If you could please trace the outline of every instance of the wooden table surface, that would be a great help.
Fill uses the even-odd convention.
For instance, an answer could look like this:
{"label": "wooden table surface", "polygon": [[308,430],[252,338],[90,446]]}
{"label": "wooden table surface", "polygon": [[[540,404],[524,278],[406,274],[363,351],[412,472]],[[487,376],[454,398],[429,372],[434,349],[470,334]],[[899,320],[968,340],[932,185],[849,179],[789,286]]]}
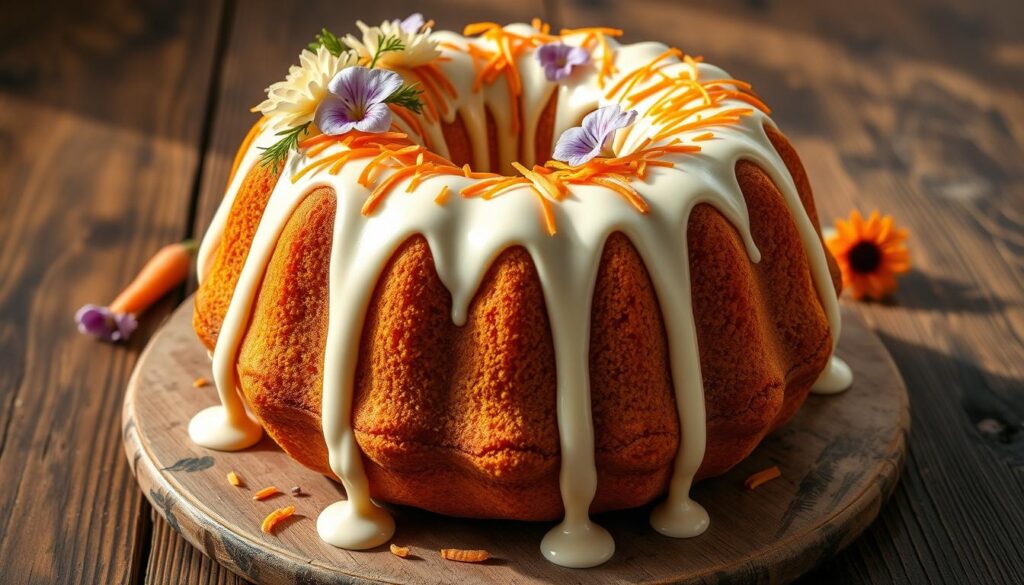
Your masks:
{"label": "wooden table surface", "polygon": [[374,22],[420,10],[453,31],[474,20],[517,21],[539,15],[559,27],[607,23],[627,30],[626,40],[658,39],[704,57],[750,82],[775,109],[774,117],[800,151],[814,185],[823,219],[878,207],[911,228],[915,267],[892,302],[856,306],[896,359],[909,387],[913,426],[904,478],[878,520],[853,546],[806,578],[807,583],[1024,582],[1024,89],[1024,4],[1017,0],[720,1],[713,3],[652,0],[571,2],[567,0],[320,1],[293,5],[280,1],[109,1],[84,3],[36,0],[2,4],[0,27],[0,578],[3,583],[242,583],[193,549],[152,513],[135,484],[122,450],[118,422],[125,383],[145,342],[193,284],[153,307],[128,345],[95,344],[76,332],[70,316],[84,302],[107,302],[161,244],[202,234],[220,198],[235,148],[254,118],[248,111],[320,26],[347,31],[356,18]]}

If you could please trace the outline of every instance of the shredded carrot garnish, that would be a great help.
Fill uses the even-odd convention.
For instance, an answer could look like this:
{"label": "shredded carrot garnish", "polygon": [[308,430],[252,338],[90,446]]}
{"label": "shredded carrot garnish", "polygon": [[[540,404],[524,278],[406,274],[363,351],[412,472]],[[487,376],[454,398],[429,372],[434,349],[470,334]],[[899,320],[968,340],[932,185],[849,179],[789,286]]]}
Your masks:
{"label": "shredded carrot garnish", "polygon": [[406,558],[410,555],[410,551],[409,547],[402,547],[392,543],[389,548],[391,553],[398,557],[402,558]]}
{"label": "shredded carrot garnish", "polygon": [[[646,181],[653,169],[671,168],[679,162],[674,157],[701,151],[700,142],[716,137],[715,129],[739,122],[743,117],[767,108],[745,82],[732,79],[700,80],[700,60],[671,47],[644,64],[619,76],[608,38],[622,35],[619,29],[595,27],[563,30],[562,35],[583,35],[579,44],[591,53],[601,86],[614,76],[615,81],[604,95],[628,108],[647,102],[646,120],[653,128],[645,139],[622,156],[598,157],[576,168],[554,160],[529,168],[517,162],[511,163],[518,176],[473,171],[468,164],[460,167],[418,143],[428,141],[421,117],[401,108],[393,108],[398,121],[391,132],[376,134],[353,132],[343,137],[310,137],[298,145],[312,161],[292,175],[293,182],[309,173],[324,170],[335,174],[352,161],[363,160],[357,181],[371,192],[362,206],[363,215],[373,214],[389,194],[398,189],[412,194],[432,176],[461,176],[475,181],[459,190],[461,197],[489,200],[519,188],[530,190],[539,203],[547,233],[556,234],[554,203],[567,199],[572,185],[595,185],[612,191],[640,213],[649,213],[651,207],[634,185],[635,181]],[[440,43],[444,49],[468,54],[474,69],[473,92],[503,79],[509,96],[508,130],[519,132],[523,79],[517,64],[526,52],[559,37],[550,35],[550,27],[538,19],[532,22],[534,33],[513,33],[492,22],[473,23],[464,29],[465,35],[478,35],[486,42]],[[421,83],[426,111],[423,117],[432,122],[451,113],[450,99],[457,96],[457,90],[435,62],[408,70]],[[434,197],[435,204],[445,204],[452,193],[447,184]],[[685,131],[697,134],[684,143],[678,136]],[[623,133],[621,143],[636,142],[628,131]],[[339,150],[327,150],[336,143]]]}
{"label": "shredded carrot garnish", "polygon": [[208,379],[204,377],[200,377],[195,379],[192,384],[194,388],[200,388],[208,386],[210,383]]}
{"label": "shredded carrot garnish", "polygon": [[458,97],[458,93],[455,87],[447,77],[445,76],[437,65],[433,63],[429,63],[415,68],[414,71],[420,72],[423,75],[430,78],[436,83],[453,99]]}
{"label": "shredded carrot garnish", "polygon": [[234,471],[230,471],[226,476],[229,483],[233,486],[237,487],[241,487],[243,482],[239,476]]}
{"label": "shredded carrot garnish", "polygon": [[464,30],[465,36],[480,35],[494,45],[494,50],[489,51],[469,43],[465,50],[472,57],[476,75],[473,85],[473,92],[479,91],[485,83],[491,84],[504,72],[510,105],[510,132],[518,134],[520,126],[520,98],[522,94],[522,77],[518,69],[517,60],[528,49],[537,47],[553,38],[542,30],[535,35],[525,36],[509,32],[495,23],[485,22],[468,25]]}
{"label": "shredded carrot garnish", "polygon": [[261,532],[268,534],[272,534],[277,525],[285,519],[294,515],[295,510],[295,506],[288,506],[276,509],[265,517],[261,524]]}
{"label": "shredded carrot garnish", "polygon": [[399,168],[374,190],[364,204],[361,212],[365,215],[371,214],[393,185],[415,173],[419,169],[415,165]]}
{"label": "shredded carrot garnish", "polygon": [[550,236],[554,236],[557,232],[554,214],[550,201],[539,192],[535,192],[541,204],[545,225]]}
{"label": "shredded carrot garnish", "polygon": [[429,148],[429,138],[416,116],[411,112],[401,107],[392,105],[388,107],[405,123],[409,126],[412,131],[422,138],[426,146]]}
{"label": "shredded carrot garnish", "polygon": [[252,499],[258,501],[264,500],[281,493],[275,486],[269,486],[259,490],[254,494]]}
{"label": "shredded carrot garnish", "polygon": [[683,54],[679,49],[671,48],[662,53],[650,62],[620,79],[609,91],[605,96],[610,98],[618,93],[625,84],[626,88],[623,93],[627,93],[640,81],[646,79],[653,72],[656,65],[668,57],[678,57]]}
{"label": "shredded carrot garnish", "polygon": [[432,123],[440,120],[440,116],[447,113],[448,109],[448,104],[435,85],[433,79],[424,73],[422,68],[418,67],[410,70],[404,70],[416,78],[423,90],[420,94],[421,99],[426,107],[424,114],[427,120]]}
{"label": "shredded carrot garnish", "polygon": [[447,200],[450,192],[449,185],[444,185],[439,193],[434,200],[436,204],[443,205]]}
{"label": "shredded carrot garnish", "polygon": [[474,36],[496,28],[501,28],[501,25],[494,22],[481,22],[477,23],[472,23],[465,26],[463,32],[463,36]]}
{"label": "shredded carrot garnish", "polygon": [[440,556],[446,560],[459,562],[474,563],[484,562],[490,558],[489,552],[485,550],[444,549],[440,549]]}
{"label": "shredded carrot garnish", "polygon": [[598,184],[609,188],[615,191],[636,208],[640,213],[645,214],[649,213],[649,205],[639,195],[634,189],[625,184],[612,181],[600,178],[596,178],[592,180]]}
{"label": "shredded carrot garnish", "polygon": [[569,29],[561,29],[560,34],[563,36],[577,34],[602,34],[614,37],[619,37],[623,35],[624,31],[620,29],[605,27],[583,27],[585,28]]}
{"label": "shredded carrot garnish", "polygon": [[748,477],[744,482],[745,487],[749,490],[753,490],[765,483],[781,476],[781,472],[778,466],[773,466],[771,467],[757,472]]}

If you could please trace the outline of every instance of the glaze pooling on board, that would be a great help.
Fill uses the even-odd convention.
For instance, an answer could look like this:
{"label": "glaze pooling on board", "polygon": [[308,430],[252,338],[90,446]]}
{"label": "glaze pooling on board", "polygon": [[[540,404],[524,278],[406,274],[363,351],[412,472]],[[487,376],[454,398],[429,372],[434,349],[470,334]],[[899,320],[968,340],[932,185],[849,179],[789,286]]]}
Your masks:
{"label": "glaze pooling on board", "polygon": [[[612,190],[597,185],[571,185],[571,196],[552,207],[559,232],[549,236],[530,187],[516,187],[491,200],[453,196],[442,206],[433,201],[443,185],[456,194],[477,180],[458,176],[430,176],[412,196],[386,198],[369,217],[360,212],[370,192],[356,180],[369,161],[351,161],[335,175],[320,171],[292,180],[297,170],[312,161],[299,153],[290,156],[270,197],[228,309],[214,351],[214,374],[226,416],[194,419],[189,431],[196,442],[212,448],[236,448],[246,441],[210,441],[230,429],[191,431],[218,421],[250,440],[251,421],[239,396],[234,366],[254,299],[280,233],[304,195],[322,186],[338,192],[329,274],[329,322],[325,352],[322,421],[331,467],[346,488],[347,500],[328,507],[317,520],[321,538],[337,546],[356,549],[373,547],[388,541],[395,526],[387,511],[373,503],[352,424],[355,371],[361,334],[371,296],[386,263],[406,239],[421,234],[428,243],[439,278],[451,294],[453,322],[465,325],[470,304],[491,263],[508,247],[523,246],[533,259],[544,295],[555,350],[557,389],[557,415],[561,453],[560,484],[565,518],[543,538],[541,550],[548,559],[564,566],[585,567],[602,563],[615,552],[612,537],[588,517],[597,485],[588,355],[593,290],[605,242],[612,233],[623,232],[635,246],[650,274],[662,311],[668,337],[672,377],[680,422],[680,440],[667,499],[652,512],[651,523],[662,534],[678,537],[697,536],[708,527],[708,514],[688,494],[704,455],[706,436],[704,397],[692,302],[686,231],[690,213],[697,204],[711,204],[735,226],[753,263],[761,258],[750,232],[748,213],[735,171],[736,162],[749,159],[763,169],[782,193],[799,231],[818,294],[831,326],[833,346],[839,335],[839,312],[823,246],[801,202],[792,178],[764,130],[770,118],[758,110],[734,124],[715,126],[715,140],[702,142],[700,154],[666,154],[676,168],[655,167],[636,188],[651,208],[644,216]],[[592,110],[611,103],[597,86],[594,68],[579,70],[565,86],[548,83],[531,50],[517,61],[524,85],[520,133],[511,132],[512,103],[501,81],[473,93],[474,69],[467,53],[446,49],[439,67],[458,91],[442,121],[462,119],[470,139],[476,168],[489,167],[487,113],[495,119],[500,172],[510,172],[512,159],[532,162],[537,123],[552,92],[558,92],[553,133],[556,137]],[[260,147],[274,142],[273,131],[265,128],[245,153],[200,250],[198,274],[204,276],[244,177],[257,162]],[[621,44],[608,40],[621,75],[649,63],[668,48],[660,43]],[[639,122],[616,137],[615,152],[629,153],[655,132],[643,115],[660,94],[655,93],[638,103]],[[429,143],[436,152],[447,154],[440,121],[431,123],[421,116],[425,137],[419,137],[397,117],[395,123],[413,139]],[[471,43],[491,49],[490,42],[439,31],[434,37],[459,48]],[[699,79],[729,79],[723,70],[700,63]],[[689,66],[672,57],[662,71],[671,76]],[[706,113],[746,105],[730,98]],[[317,159],[348,148],[336,142],[317,155]],[[523,35],[535,32],[527,25],[511,25],[506,29]],[[705,128],[677,136],[686,143]],[[581,35],[566,36],[568,44],[579,44]],[[831,380],[832,365],[821,380]]]}

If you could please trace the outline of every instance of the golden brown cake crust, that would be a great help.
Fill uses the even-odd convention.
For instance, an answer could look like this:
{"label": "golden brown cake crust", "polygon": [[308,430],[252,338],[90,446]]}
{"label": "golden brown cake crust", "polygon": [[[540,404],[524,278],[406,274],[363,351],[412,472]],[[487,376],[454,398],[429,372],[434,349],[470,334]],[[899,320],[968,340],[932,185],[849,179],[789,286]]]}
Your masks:
{"label": "golden brown cake crust", "polygon": [[[558,518],[563,510],[558,485],[559,457],[553,347],[540,284],[530,257],[522,248],[508,249],[493,263],[471,305],[467,326],[452,324],[450,295],[437,276],[426,240],[417,236],[405,242],[395,253],[379,278],[364,325],[356,381],[354,425],[374,497],[452,515],[532,520]],[[752,234],[763,258],[752,265],[733,225],[705,204],[694,209],[688,227],[693,294],[708,421],[707,451],[698,478],[722,474],[748,455],[764,435],[793,416],[831,352],[829,326],[812,281],[810,268],[788,207],[767,174],[751,162],[739,162],[735,170],[750,212]],[[656,294],[639,255],[625,236],[613,233],[605,247],[593,298],[590,369],[599,483],[592,511],[634,507],[656,498],[666,488],[679,436],[666,337]],[[308,194],[288,222],[266,272],[238,358],[241,389],[271,436],[294,458],[312,468],[330,475],[319,416],[327,317],[327,275],[336,195],[324,189]],[[244,211],[234,228],[230,222],[210,273],[197,296],[195,324],[201,339],[211,348],[257,223],[274,182],[257,170],[247,179],[234,207]],[[810,187],[796,153],[782,135],[769,126],[768,134],[796,181],[802,202],[818,228]]]}

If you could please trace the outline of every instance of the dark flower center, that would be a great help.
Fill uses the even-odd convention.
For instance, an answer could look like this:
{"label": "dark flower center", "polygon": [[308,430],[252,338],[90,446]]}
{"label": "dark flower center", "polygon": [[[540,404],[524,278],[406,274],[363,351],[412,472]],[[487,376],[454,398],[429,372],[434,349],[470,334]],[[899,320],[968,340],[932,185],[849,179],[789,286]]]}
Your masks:
{"label": "dark flower center", "polygon": [[862,274],[869,274],[875,272],[881,263],[882,257],[881,251],[875,243],[867,241],[862,241],[851,248],[848,253],[848,258],[849,264],[853,271]]}

